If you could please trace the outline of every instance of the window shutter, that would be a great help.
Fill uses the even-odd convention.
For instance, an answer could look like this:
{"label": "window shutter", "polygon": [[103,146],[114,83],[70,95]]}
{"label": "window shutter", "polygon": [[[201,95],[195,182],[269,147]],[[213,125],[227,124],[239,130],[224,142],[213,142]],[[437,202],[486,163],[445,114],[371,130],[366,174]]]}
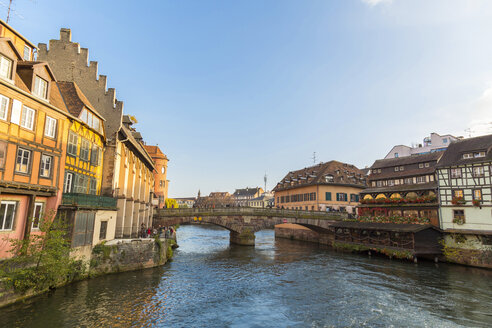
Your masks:
{"label": "window shutter", "polygon": [[22,107],[22,103],[19,101],[15,99],[13,101],[12,108],[11,119],[11,123],[13,123],[19,125],[20,125],[20,120]]}

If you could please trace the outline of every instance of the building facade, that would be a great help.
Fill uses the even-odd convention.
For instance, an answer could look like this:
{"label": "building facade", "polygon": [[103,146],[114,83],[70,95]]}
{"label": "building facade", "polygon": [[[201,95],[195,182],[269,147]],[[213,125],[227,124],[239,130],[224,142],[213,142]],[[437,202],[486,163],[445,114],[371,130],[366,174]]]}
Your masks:
{"label": "building facade", "polygon": [[67,29],[60,29],[60,40],[50,40],[49,47],[45,44],[39,44],[39,50],[38,57],[49,62],[59,80],[75,82],[93,106],[105,119],[106,144],[103,162],[103,167],[101,195],[118,198],[118,208],[115,237],[120,238],[137,237],[141,225],[151,226],[153,211],[152,203],[154,184],[154,162],[143,146],[142,142],[135,138],[136,132],[132,125],[136,122],[124,122],[123,103],[117,100],[115,90],[106,88],[107,77],[103,75],[98,75],[98,63],[94,61],[89,62],[88,49],[81,48],[79,44],[71,41],[71,31]]}
{"label": "building facade", "polygon": [[403,157],[418,155],[441,151],[445,150],[451,143],[460,139],[460,137],[456,137],[448,134],[442,136],[436,133],[431,133],[430,137],[423,138],[423,143],[415,146],[411,147],[404,145],[397,145],[393,147],[390,151],[385,157],[385,159]]}
{"label": "building facade", "polygon": [[437,168],[439,187],[439,197],[441,205],[441,228],[445,230],[492,231],[492,135],[465,139],[451,144],[444,154]]}
{"label": "building facade", "polygon": [[353,212],[354,208],[359,204],[359,193],[367,187],[366,178],[365,173],[353,165],[336,161],[331,161],[306,168],[290,172],[279,182],[273,190],[275,199],[275,207],[280,208],[322,211],[329,211],[331,210]]}
{"label": "building facade", "polygon": [[237,206],[248,206],[250,200],[260,197],[264,192],[262,188],[260,187],[252,188],[246,187],[248,188],[240,189],[236,189],[232,196],[234,200],[234,205]]}
{"label": "building facade", "polygon": [[66,139],[70,116],[61,98],[53,73],[46,62],[24,61],[33,58],[33,45],[4,23],[0,21],[0,91],[0,258],[10,257],[10,245],[7,239],[25,239],[32,233],[38,233],[40,220],[45,215],[51,218],[60,203],[66,150]]}
{"label": "building facade", "polygon": [[361,192],[361,203],[358,210],[359,216],[368,217],[393,217],[396,221],[406,218],[420,218],[422,222],[428,222],[439,227],[438,213],[437,184],[435,170],[437,163],[443,152],[434,152],[428,154],[376,160],[371,167],[368,179],[369,187]]}
{"label": "building facade", "polygon": [[195,204],[195,200],[197,200],[193,197],[190,197],[186,198],[175,198],[179,208],[193,208]]}
{"label": "building facade", "polygon": [[165,201],[168,197],[168,192],[169,180],[167,180],[167,175],[168,159],[166,155],[162,152],[158,146],[144,145],[145,150],[146,150],[153,160],[155,164],[154,179],[155,183],[154,188],[155,201],[157,201],[156,208],[165,208]]}
{"label": "building facade", "polygon": [[62,202],[58,210],[58,217],[70,224],[70,228],[72,247],[87,247],[88,252],[95,245],[102,241],[111,240],[115,238],[116,214],[116,198],[101,196],[103,152],[105,144],[104,119],[94,108],[74,82],[64,82],[58,81],[57,84],[68,110],[77,120],[72,120],[68,133]]}

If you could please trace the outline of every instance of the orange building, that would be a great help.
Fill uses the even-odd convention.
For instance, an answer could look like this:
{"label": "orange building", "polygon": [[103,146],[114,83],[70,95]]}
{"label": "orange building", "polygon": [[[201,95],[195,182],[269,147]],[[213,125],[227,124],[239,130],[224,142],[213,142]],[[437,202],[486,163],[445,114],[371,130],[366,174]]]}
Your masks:
{"label": "orange building", "polygon": [[26,61],[22,59],[32,59],[35,46],[0,20],[0,227],[0,258],[10,257],[8,238],[21,239],[39,230],[39,218],[45,213],[55,211],[60,202],[62,188],[68,129],[70,125],[69,120],[72,116],[68,112],[57,87],[54,75],[46,62]]}
{"label": "orange building", "polygon": [[366,187],[366,174],[353,165],[335,161],[331,161],[326,163],[321,163],[317,165],[299,170],[290,172],[281,180],[273,190],[275,198],[275,206],[278,208],[324,211],[335,210],[345,211],[352,213],[354,209],[359,203],[359,192]]}
{"label": "orange building", "polygon": [[158,208],[165,208],[165,201],[168,197],[168,190],[169,180],[166,179],[167,175],[167,165],[169,160],[166,155],[162,152],[158,146],[144,145],[145,149],[154,161],[155,163],[154,177],[155,182],[154,189],[154,194],[157,199],[157,204],[156,204]]}

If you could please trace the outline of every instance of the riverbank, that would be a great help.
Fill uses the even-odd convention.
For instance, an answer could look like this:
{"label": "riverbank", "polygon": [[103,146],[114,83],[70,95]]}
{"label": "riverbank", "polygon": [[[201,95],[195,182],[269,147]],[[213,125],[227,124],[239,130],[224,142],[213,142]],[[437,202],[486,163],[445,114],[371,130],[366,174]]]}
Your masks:
{"label": "riverbank", "polygon": [[[459,231],[452,231],[450,232],[442,232],[440,239],[441,249],[440,254],[432,254],[432,256],[421,256],[423,258],[468,266],[483,268],[492,269],[492,237],[488,236],[484,236],[473,232]],[[280,238],[327,245],[336,249],[352,252],[366,253],[373,252],[388,256],[390,258],[397,258],[417,261],[417,257],[414,253],[399,249],[390,247],[384,247],[359,243],[345,243],[336,242],[334,236],[334,232],[322,234],[299,225],[286,223],[275,226],[275,237]]]}
{"label": "riverbank", "polygon": [[[56,286],[58,288],[73,282],[109,274],[146,269],[161,266],[173,257],[173,249],[177,247],[175,239],[155,238],[140,238],[138,239],[128,239],[114,240],[94,246],[88,253],[84,250],[80,249],[76,249],[72,251],[72,255],[80,259],[83,266],[82,274]],[[50,288],[38,289],[31,289],[24,291],[19,291],[1,284],[0,287],[0,308],[47,292]]]}

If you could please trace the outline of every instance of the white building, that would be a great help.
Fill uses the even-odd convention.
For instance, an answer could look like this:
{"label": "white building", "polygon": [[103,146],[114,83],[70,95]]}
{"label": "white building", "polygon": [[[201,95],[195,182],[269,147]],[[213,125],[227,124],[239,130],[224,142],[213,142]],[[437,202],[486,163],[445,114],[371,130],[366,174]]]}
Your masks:
{"label": "white building", "polygon": [[460,137],[456,137],[449,134],[442,136],[436,133],[431,133],[430,137],[423,138],[423,144],[420,144],[415,147],[411,147],[404,145],[398,145],[394,146],[391,150],[385,157],[385,159],[392,158],[405,157],[407,156],[423,154],[445,150],[451,143],[455,141],[460,140]]}
{"label": "white building", "polygon": [[455,230],[459,232],[470,231],[492,232],[492,173],[492,135],[465,139],[452,143],[444,153],[437,166],[437,175],[440,204],[441,228],[446,231]]}

